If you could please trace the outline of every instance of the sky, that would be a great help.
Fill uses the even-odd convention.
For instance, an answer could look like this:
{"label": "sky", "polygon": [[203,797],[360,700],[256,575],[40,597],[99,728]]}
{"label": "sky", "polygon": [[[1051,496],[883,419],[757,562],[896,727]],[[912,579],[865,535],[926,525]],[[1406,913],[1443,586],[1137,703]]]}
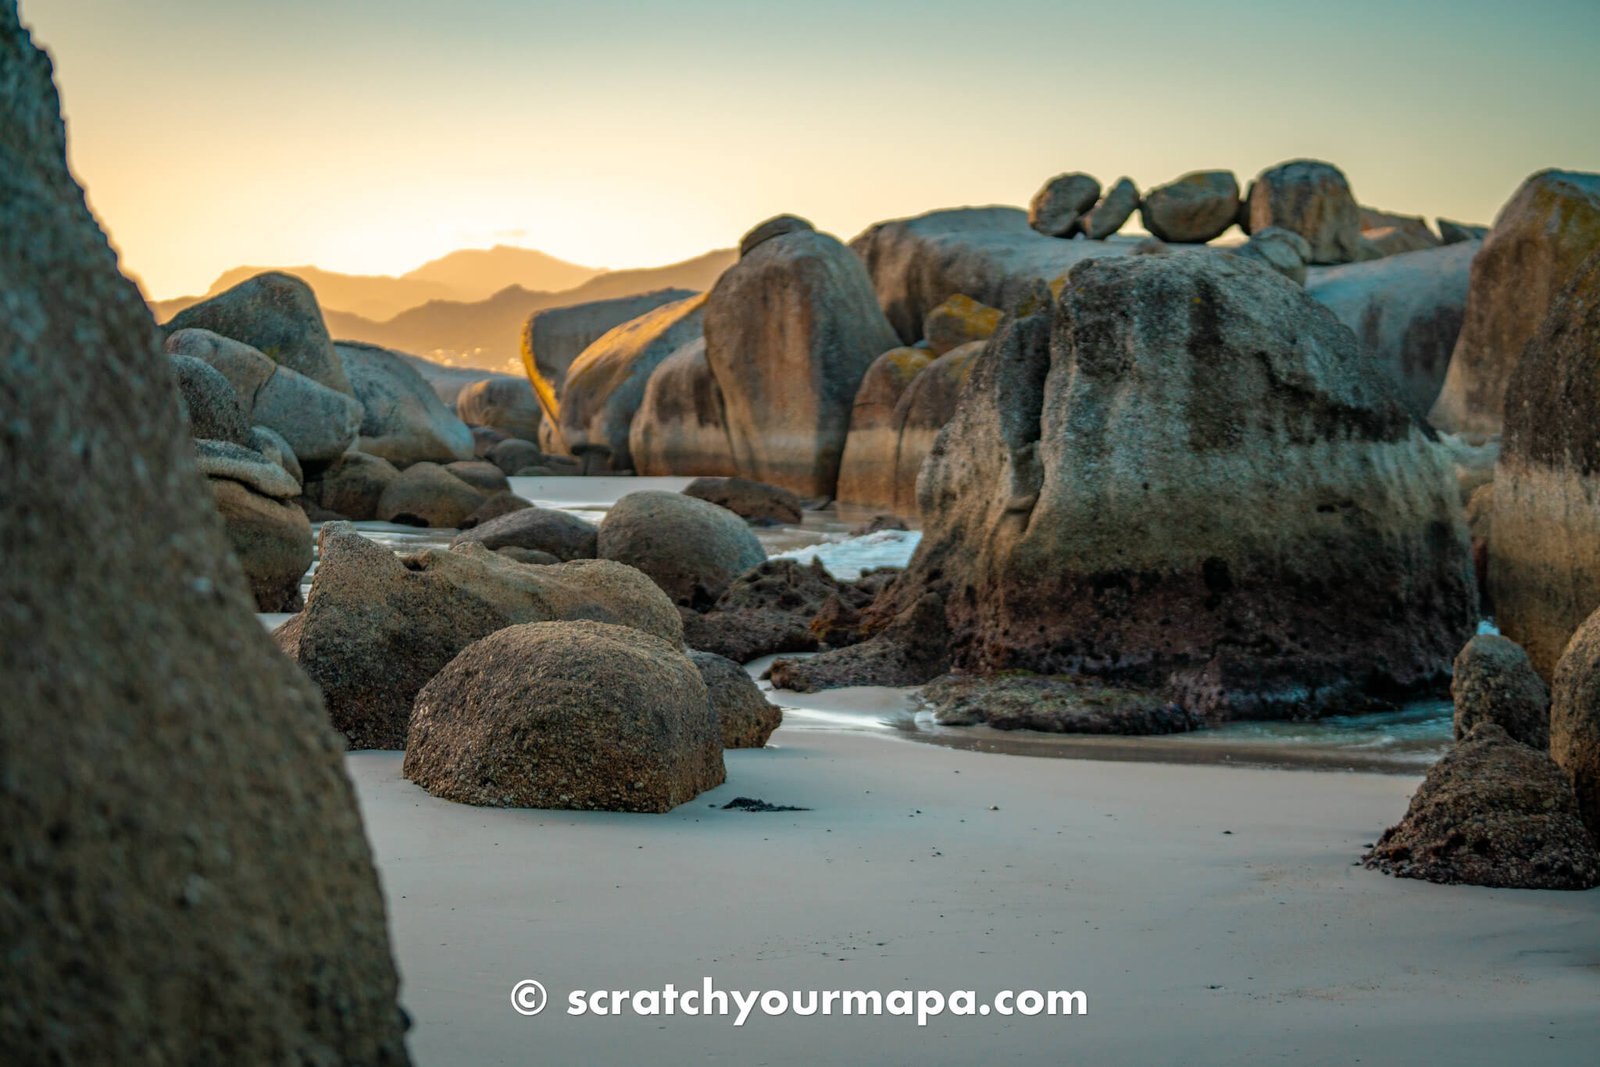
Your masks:
{"label": "sky", "polygon": [[1487,223],[1526,175],[1549,166],[1600,172],[1600,0],[1133,0],[916,0],[273,0],[21,0],[23,16],[52,55],[68,121],[71,162],[125,262],[154,299],[201,292],[232,266],[313,266],[359,273],[401,273],[455,248],[516,244],[596,267],[656,266],[729,245],[762,218],[793,211],[847,240],[873,222],[961,204],[1024,204],[1050,175],[1086,170],[1107,185],[1126,174],[1143,189],[1197,169],[1232,168],[1242,182],[1277,161],[1308,156],[1340,164],[1361,202],[1385,209]]}

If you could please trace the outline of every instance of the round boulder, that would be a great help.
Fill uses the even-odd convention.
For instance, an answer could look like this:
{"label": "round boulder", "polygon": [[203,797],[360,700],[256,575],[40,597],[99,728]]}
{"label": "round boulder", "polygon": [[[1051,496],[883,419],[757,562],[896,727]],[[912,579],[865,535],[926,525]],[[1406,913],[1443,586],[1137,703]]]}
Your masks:
{"label": "round boulder", "polygon": [[594,525],[569,512],[557,509],[527,506],[481,523],[457,535],[451,544],[479,543],[494,551],[510,547],[545,552],[563,561],[596,558],[597,529]]}
{"label": "round boulder", "polygon": [[417,463],[407,468],[384,489],[377,506],[377,518],[383,521],[409,525],[443,528],[457,528],[485,502],[487,496],[437,463]]}
{"label": "round boulder", "polygon": [[306,480],[305,495],[321,508],[356,521],[371,520],[376,516],[380,499],[388,485],[400,476],[400,472],[386,460],[357,451],[351,451],[341,455],[315,478]]}
{"label": "round boulder", "polygon": [[192,436],[197,439],[224,441],[239,445],[248,445],[250,427],[233,386],[223,374],[198,358],[182,355],[169,355],[169,359],[189,421]]}
{"label": "round boulder", "polygon": [[1454,703],[1454,734],[1457,740],[1465,738],[1479,722],[1493,722],[1505,729],[1511,737],[1541,751],[1548,750],[1549,743],[1550,690],[1534,669],[1525,651],[1513,641],[1499,635],[1481,634],[1470,640],[1455,659],[1451,690]]}
{"label": "round boulder", "polygon": [[688,656],[697,668],[709,694],[719,726],[723,748],[762,748],[782,720],[782,710],[767,700],[756,683],[739,663],[714,653],[690,650]]}
{"label": "round boulder", "polygon": [[693,607],[707,607],[714,603],[734,578],[765,560],[766,554],[743,520],[728,509],[678,493],[652,490],[627,494],[611,508],[599,526],[597,544],[599,558],[619,561],[644,571],[675,601]]}
{"label": "round boulder", "polygon": [[1238,182],[1229,171],[1202,171],[1189,173],[1170,183],[1148,190],[1140,206],[1141,218],[1146,229],[1161,241],[1179,243],[1204,243],[1218,237],[1234,224],[1240,204]]}
{"label": "round boulder", "polygon": [[814,231],[814,225],[806,219],[791,214],[783,214],[764,221],[747,232],[740,241],[739,254],[741,258],[761,244],[776,237],[795,232]]}
{"label": "round boulder", "polygon": [[1029,225],[1038,232],[1051,237],[1069,238],[1078,231],[1081,217],[1094,206],[1100,197],[1101,189],[1098,180],[1084,173],[1074,172],[1059,175],[1049,180],[1034,196],[1029,207]]}
{"label": "round boulder", "polygon": [[494,428],[524,439],[537,439],[544,414],[527,378],[497,377],[468,384],[457,395],[455,405],[457,416],[469,426]]}
{"label": "round boulder", "polygon": [[710,502],[758,525],[800,524],[803,520],[802,502],[797,495],[785,489],[737,477],[699,477],[682,490],[685,495]]}
{"label": "round boulder", "polygon": [[1263,171],[1252,184],[1249,205],[1250,231],[1255,234],[1274,226],[1294,232],[1309,242],[1311,254],[1309,263],[1332,264],[1354,262],[1364,258],[1360,209],[1343,172],[1332,164],[1314,160],[1293,160]]}

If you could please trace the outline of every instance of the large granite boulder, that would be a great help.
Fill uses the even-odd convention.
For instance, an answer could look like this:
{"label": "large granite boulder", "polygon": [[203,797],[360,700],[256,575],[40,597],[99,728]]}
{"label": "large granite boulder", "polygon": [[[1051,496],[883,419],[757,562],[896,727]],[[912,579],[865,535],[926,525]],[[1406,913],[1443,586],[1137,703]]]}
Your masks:
{"label": "large granite boulder", "polygon": [[306,480],[304,490],[306,497],[321,508],[354,521],[366,521],[377,518],[379,503],[387,487],[400,476],[399,470],[387,460],[352,450],[341,455],[317,475]]}
{"label": "large granite boulder", "polygon": [[893,507],[898,465],[899,428],[894,418],[899,400],[913,381],[935,358],[929,349],[900,347],[884,353],[868,368],[853,404],[849,431],[841,463],[836,496],[843,503]]}
{"label": "large granite boulder", "polygon": [[650,377],[671,354],[703,336],[703,312],[707,297],[701,295],[661,306],[610,330],[592,344],[569,366],[561,396],[560,434],[568,451],[581,459],[595,453],[607,458],[610,469],[621,471],[634,469],[628,442],[632,423],[642,403]]}
{"label": "large granite boulder", "polygon": [[803,502],[791,491],[738,477],[699,477],[683,488],[683,493],[726,509],[756,525],[801,524]]}
{"label": "large granite boulder", "polygon": [[1111,187],[1094,207],[1086,212],[1081,220],[1080,227],[1086,238],[1093,240],[1104,240],[1118,232],[1138,207],[1141,199],[1137,188],[1130,178],[1122,177]]}
{"label": "large granite boulder", "polygon": [[514,437],[534,441],[538,439],[543,416],[542,409],[527,379],[507,377],[495,377],[477,381],[462,387],[456,395],[454,406],[457,415],[467,426],[486,426],[501,430]]}
{"label": "large granite boulder", "polygon": [[1140,205],[1141,220],[1145,228],[1161,241],[1174,243],[1205,243],[1219,236],[1234,225],[1239,212],[1240,199],[1238,182],[1230,171],[1213,170],[1188,173],[1172,182],[1147,190]]}
{"label": "large granite boulder", "polygon": [[760,688],[739,663],[714,653],[692,650],[687,654],[699,671],[714,709],[724,748],[763,748],[772,733],[782,722],[782,710],[767,700]]}
{"label": "large granite boulder", "polygon": [[1364,859],[1366,866],[1392,875],[1442,883],[1507,888],[1582,890],[1600,885],[1600,856],[1579,817],[1571,783],[1548,755],[1512,739],[1498,724],[1483,722],[1430,769],[1401,822],[1385,832]]}
{"label": "large granite boulder", "polygon": [[1095,205],[1101,195],[1101,187],[1097,179],[1080,171],[1055,176],[1039,189],[1030,203],[1028,219],[1031,228],[1044,235],[1057,238],[1069,238],[1079,231],[1081,217]]}
{"label": "large granite boulder", "polygon": [[311,527],[304,511],[290,500],[265,495],[238,481],[213,476],[207,480],[218,512],[224,522],[229,540],[251,586],[257,610],[265,612],[295,611],[301,607],[300,581],[313,562]]}
{"label": "large granite boulder", "polygon": [[229,442],[238,445],[248,445],[250,423],[229,380],[206,363],[194,357],[175,355],[169,358],[183,409],[187,415],[191,434],[196,438]]}
{"label": "large granite boulder", "polygon": [[1479,722],[1492,722],[1503,728],[1514,739],[1542,752],[1549,750],[1550,689],[1533,668],[1524,649],[1501,635],[1481,634],[1473,637],[1457,656],[1453,668],[1451,690],[1454,707],[1453,726],[1455,739],[1463,739]]}
{"label": "large granite boulder", "polygon": [[1158,689],[1189,710],[1215,719],[1291,715],[1437,685],[1477,622],[1470,551],[1451,470],[1396,396],[1390,380],[1343,326],[1298,287],[1266,271],[1210,251],[1095,260],[1073,269],[1059,303],[1009,319],[979,359],[957,413],[936,442],[917,486],[925,533],[908,571],[872,609],[881,622],[933,591],[943,595],[958,667],[1090,674]]}
{"label": "large granite boulder", "polygon": [[489,495],[438,464],[421,462],[408,467],[386,485],[377,503],[376,516],[380,521],[416,526],[457,529],[484,504]]}
{"label": "large granite boulder", "polygon": [[1576,795],[1579,814],[1593,837],[1600,842],[1600,612],[1587,618],[1572,637],[1554,672],[1549,723],[1549,752],[1571,781]]}
{"label": "large granite boulder", "polygon": [[935,356],[941,356],[954,349],[975,341],[987,340],[997,328],[1003,313],[1000,309],[987,306],[963,294],[958,294],[949,298],[929,312],[924,324],[924,337],[929,351]]}
{"label": "large granite boulder", "polygon": [[1307,279],[1307,292],[1331,310],[1396,377],[1410,408],[1421,417],[1432,408],[1446,375],[1465,313],[1472,261],[1480,245],[1465,243],[1334,267],[1313,268]]}
{"label": "large granite boulder", "polygon": [[889,423],[895,436],[895,470],[892,496],[881,503],[900,514],[915,514],[917,507],[916,487],[919,473],[939,434],[954,415],[962,393],[985,346],[983,342],[973,342],[950,351],[932,362],[913,380],[898,401]]}
{"label": "large granite boulder", "polygon": [[419,692],[406,746],[403,773],[430,793],[452,801],[485,806],[656,812],[666,812],[725,781],[721,738],[712,704],[695,664],[676,645],[635,629],[589,621],[532,623],[505,628],[466,648]]}
{"label": "large granite boulder", "polygon": [[871,284],[860,260],[832,236],[811,231],[794,231],[760,243],[718,279],[704,306],[706,357],[723,399],[728,436],[738,474],[814,497],[833,497],[855,393],[867,368],[881,353],[896,346],[897,338],[878,308]]}
{"label": "large granite boulder", "polygon": [[343,341],[337,346],[356,398],[364,410],[357,447],[362,452],[389,460],[401,467],[424,461],[444,462],[475,459],[474,441],[468,427],[441,401],[419,372],[398,354],[374,345]]}
{"label": "large granite boulder", "polygon": [[508,476],[498,465],[486,460],[459,460],[443,465],[443,469],[482,493],[490,496],[511,491]]}
{"label": "large granite boulder", "polygon": [[1493,537],[1489,546],[1489,589],[1500,631],[1523,646],[1539,673],[1549,679],[1571,635],[1600,604],[1600,434],[1600,378],[1594,367],[1600,349],[1600,253],[1598,249],[1554,303],[1537,333],[1527,344],[1506,389],[1504,433],[1493,485]]}
{"label": "large granite boulder", "polygon": [[769,240],[790,233],[804,231],[814,231],[815,227],[809,220],[790,214],[782,214],[768,219],[756,225],[743,236],[739,244],[739,255],[741,259],[757,247]]}
{"label": "large granite boulder", "polygon": [[1273,226],[1295,232],[1310,244],[1312,264],[1338,264],[1363,260],[1361,211],[1340,168],[1326,162],[1301,159],[1283,163],[1265,170],[1252,182],[1249,200],[1250,232],[1256,233]]}
{"label": "large granite boulder", "polygon": [[772,653],[817,651],[820,642],[812,624],[832,603],[841,602],[854,611],[866,606],[874,597],[864,582],[848,583],[834,578],[818,560],[805,565],[788,558],[766,560],[737,577],[705,614],[683,609],[684,639],[690,648],[712,652],[741,663]]}
{"label": "large granite boulder", "polygon": [[491,550],[514,548],[546,552],[560,561],[597,558],[597,527],[572,513],[558,509],[526,506],[479,524],[457,535],[451,545],[478,543]]}
{"label": "large granite boulder", "polygon": [[1444,243],[1433,231],[1423,217],[1384,211],[1358,204],[1359,225],[1364,235],[1376,231],[1390,229],[1405,234],[1421,246],[1438,247]]}
{"label": "large granite boulder", "polygon": [[180,329],[166,338],[165,347],[169,354],[193,357],[206,363],[221,373],[233,387],[241,406],[247,413],[253,410],[256,394],[278,365],[253,347],[204,329]]}
{"label": "large granite boulder", "polygon": [[691,475],[728,476],[737,473],[726,425],[726,413],[721,391],[707,361],[704,337],[673,352],[651,375],[629,433],[629,451],[636,473],[642,476]]}
{"label": "large granite boulder", "polygon": [[282,434],[302,459],[313,462],[325,462],[333,460],[357,442],[363,422],[363,407],[356,398],[328,387],[286,366],[278,366],[255,395],[251,418],[254,423],[268,426]]}
{"label": "large granite boulder", "polygon": [[249,345],[281,366],[288,367],[338,392],[354,395],[312,289],[302,279],[280,272],[267,272],[254,276],[222,293],[182,310],[164,326],[168,334],[197,327]]}
{"label": "large granite boulder", "polygon": [[617,561],[642,570],[677,603],[692,607],[708,607],[719,598],[734,578],[766,559],[765,552],[742,518],[719,506],[675,492],[648,490],[627,494],[614,504],[599,525],[596,545],[598,558]]}
{"label": "large granite boulder", "polygon": [[478,544],[427,550],[402,557],[361,536],[346,523],[327,523],[321,529],[320,560],[304,610],[274,632],[279,644],[320,688],[332,723],[355,748],[403,748],[414,696],[441,668],[472,642],[507,626],[526,622],[586,619],[635,627],[675,645],[681,642],[682,625],[674,606],[648,578],[631,568],[604,561],[583,561],[532,567],[499,555]]}
{"label": "large granite boulder", "polygon": [[1307,277],[1307,266],[1310,256],[1310,246],[1304,239],[1294,232],[1277,227],[1268,227],[1252,233],[1249,240],[1242,245],[1226,250],[1230,254],[1259,263],[1298,284],[1305,285]]}
{"label": "large granite boulder", "polygon": [[7,412],[0,422],[0,544],[0,677],[6,679],[0,749],[0,1059],[17,1064],[136,1063],[408,1063],[382,897],[342,755],[307,681],[273,650],[255,617],[249,591],[200,473],[156,327],[72,180],[49,61],[30,41],[12,0],[0,0],[0,294],[0,392]]}
{"label": "large granite boulder", "polygon": [[1430,417],[1443,430],[1486,437],[1501,431],[1503,413],[1508,408],[1507,385],[1530,340],[1585,260],[1600,248],[1600,174],[1547,170],[1527,178],[1500,212],[1491,231],[1472,262],[1470,289],[1462,328],[1443,388]]}

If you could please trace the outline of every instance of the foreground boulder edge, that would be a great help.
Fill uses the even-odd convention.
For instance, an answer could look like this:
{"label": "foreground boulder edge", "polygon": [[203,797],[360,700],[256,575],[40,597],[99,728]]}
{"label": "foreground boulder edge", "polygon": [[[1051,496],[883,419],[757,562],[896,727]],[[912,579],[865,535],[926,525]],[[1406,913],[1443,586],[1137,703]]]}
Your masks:
{"label": "foreground boulder edge", "polygon": [[[0,671],[7,689],[0,729],[0,908],[0,1048],[9,1063],[403,1063],[408,1062],[381,895],[340,750],[310,685],[274,651],[252,614],[251,598],[197,466],[155,325],[134,285],[123,277],[66,166],[65,136],[47,58],[34,48],[11,0],[0,2],[0,286],[8,310],[0,319],[0,387],[10,411],[0,432],[0,532],[8,564],[0,570]],[[18,434],[13,416],[25,412],[30,426]]]}

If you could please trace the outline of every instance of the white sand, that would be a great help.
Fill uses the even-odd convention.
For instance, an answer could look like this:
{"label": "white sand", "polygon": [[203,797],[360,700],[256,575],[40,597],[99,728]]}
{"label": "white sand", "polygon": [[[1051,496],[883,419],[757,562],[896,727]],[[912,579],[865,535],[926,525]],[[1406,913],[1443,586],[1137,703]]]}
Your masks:
{"label": "white sand", "polygon": [[[1363,846],[1404,811],[1413,777],[1047,760],[949,750],[870,733],[802,729],[799,720],[763,751],[728,753],[729,785],[662,816],[474,809],[434,799],[401,778],[398,753],[359,753],[348,757],[384,882],[419,1064],[793,1063],[1474,1064],[1590,1063],[1600,1045],[1600,894],[1494,891],[1393,880],[1351,865]],[[1091,1013],[1082,1018],[939,1017],[920,1030],[910,1018],[752,1017],[742,1029],[725,1018],[567,1017],[570,989],[696,986],[709,974],[722,989],[977,989],[1084,989]],[[552,1003],[538,1018],[519,1017],[507,1001],[512,984],[527,977],[544,981]],[[813,808],[807,813],[753,814],[709,808],[741,795]]]}

